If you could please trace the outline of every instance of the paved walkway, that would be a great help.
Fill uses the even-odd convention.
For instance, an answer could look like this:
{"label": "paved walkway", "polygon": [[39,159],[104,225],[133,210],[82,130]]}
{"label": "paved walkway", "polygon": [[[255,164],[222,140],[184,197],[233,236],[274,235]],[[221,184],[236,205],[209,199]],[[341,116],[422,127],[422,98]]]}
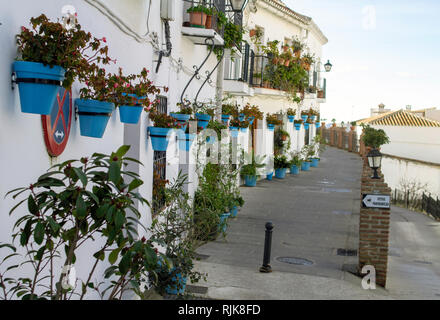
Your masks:
{"label": "paved walkway", "polygon": [[[439,299],[440,280],[438,270],[440,251],[440,224],[423,215],[398,208],[392,208],[389,278],[387,289],[365,290],[361,288],[361,279],[343,271],[344,265],[357,265],[358,257],[337,255],[339,249],[358,249],[358,242],[361,160],[358,156],[335,148],[328,148],[321,157],[320,165],[309,172],[301,172],[299,176],[288,175],[285,180],[260,181],[255,188],[243,187],[241,191],[246,203],[235,219],[231,219],[225,240],[221,237],[201,247],[196,251],[204,258],[196,263],[196,269],[208,273],[208,282],[198,282],[197,286],[209,287],[205,297],[216,299],[246,299],[253,300],[276,299],[284,300],[303,299],[403,299],[418,298]],[[257,272],[262,263],[264,240],[264,225],[268,220],[274,223],[271,264],[273,271],[270,275]],[[305,265],[289,264],[281,261],[284,257],[292,258],[297,263],[302,261]]]}

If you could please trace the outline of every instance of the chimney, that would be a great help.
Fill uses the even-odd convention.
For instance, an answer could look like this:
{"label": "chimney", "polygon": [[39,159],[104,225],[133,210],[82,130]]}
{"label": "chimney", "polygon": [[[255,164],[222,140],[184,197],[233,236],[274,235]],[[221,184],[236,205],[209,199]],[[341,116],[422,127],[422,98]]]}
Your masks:
{"label": "chimney", "polygon": [[382,111],[384,110],[385,106],[382,102],[380,105],[379,103],[379,110]]}
{"label": "chimney", "polygon": [[407,111],[411,111],[412,106],[410,105],[406,105],[406,109]]}

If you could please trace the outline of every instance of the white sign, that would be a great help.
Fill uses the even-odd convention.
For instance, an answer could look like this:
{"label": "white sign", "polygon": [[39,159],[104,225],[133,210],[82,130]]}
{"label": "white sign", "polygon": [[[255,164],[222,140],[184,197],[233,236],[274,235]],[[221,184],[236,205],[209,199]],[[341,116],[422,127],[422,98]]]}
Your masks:
{"label": "white sign", "polygon": [[362,203],[364,207],[371,208],[384,208],[389,209],[390,207],[390,202],[391,198],[390,195],[386,195],[368,194],[364,194]]}

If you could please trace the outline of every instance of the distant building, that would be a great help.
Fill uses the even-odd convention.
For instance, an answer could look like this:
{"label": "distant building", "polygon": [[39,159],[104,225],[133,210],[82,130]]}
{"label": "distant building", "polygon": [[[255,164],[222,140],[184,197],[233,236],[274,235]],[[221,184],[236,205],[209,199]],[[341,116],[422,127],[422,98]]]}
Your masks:
{"label": "distant building", "polygon": [[390,109],[385,109],[385,105],[382,103],[380,103],[377,109],[372,108],[371,111],[371,117],[383,114],[388,112],[392,110]]}

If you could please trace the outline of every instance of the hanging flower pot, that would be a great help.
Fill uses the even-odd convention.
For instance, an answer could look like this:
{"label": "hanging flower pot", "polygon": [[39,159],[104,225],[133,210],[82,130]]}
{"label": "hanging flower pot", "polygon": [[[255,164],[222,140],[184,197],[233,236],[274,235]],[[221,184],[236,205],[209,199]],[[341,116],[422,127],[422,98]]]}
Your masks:
{"label": "hanging flower pot", "polygon": [[248,187],[255,187],[257,182],[257,176],[252,176],[246,175],[245,177],[244,175],[245,181],[245,185]]}
{"label": "hanging flower pot", "polygon": [[231,133],[231,137],[233,138],[237,138],[239,133],[239,128],[237,127],[229,127]]}
{"label": "hanging flower pot", "polygon": [[228,122],[231,116],[232,115],[228,115],[222,114],[222,121],[226,126]]}
{"label": "hanging flower pot", "polygon": [[314,115],[310,116],[310,119],[313,121],[311,122],[315,121],[316,117],[317,116]]}
{"label": "hanging flower pot", "polygon": [[301,115],[302,120],[305,122],[307,121],[308,117],[308,115]]}
{"label": "hanging flower pot", "polygon": [[298,175],[299,173],[299,167],[296,165],[292,165],[290,168],[290,174]]}
{"label": "hanging flower pot", "polygon": [[243,128],[240,128],[240,131],[244,133],[246,133],[248,129],[247,127]]}
{"label": "hanging flower pot", "polygon": [[47,65],[46,66],[41,63],[25,61],[15,61],[13,65],[13,69],[16,75],[15,81],[18,83],[21,106],[21,112],[44,115],[49,115],[55,102],[61,83],[64,79],[65,69],[59,66],[55,66],[51,67]]}
{"label": "hanging flower pot", "polygon": [[321,126],[322,125],[318,122],[316,122],[315,125],[316,128],[320,128]]}
{"label": "hanging flower pot", "polygon": [[238,119],[239,117],[239,121],[241,122],[244,121],[245,117],[245,114],[241,113],[240,112]]}
{"label": "hanging flower pot", "polygon": [[310,171],[310,162],[306,161],[302,162],[301,166],[301,170],[304,171]]}
{"label": "hanging flower pot", "polygon": [[276,169],[275,170],[275,177],[278,179],[284,179],[286,176],[287,168],[278,168]]}
{"label": "hanging flower pot", "polygon": [[170,132],[171,128],[163,128],[150,126],[149,128],[148,126],[148,132],[151,139],[152,147],[154,151],[166,151],[168,146],[169,138],[168,133]]}
{"label": "hanging flower pot", "polygon": [[104,134],[107,124],[115,107],[113,103],[102,101],[94,100],[90,100],[76,99],[75,103],[78,109],[79,120],[80,128],[80,135],[97,138],[101,138]]}
{"label": "hanging flower pot", "polygon": [[301,123],[294,123],[295,129],[298,131],[300,131],[301,127]]}
{"label": "hanging flower pot", "polygon": [[179,139],[178,137],[179,143],[179,149],[181,150],[190,151],[192,144],[197,135],[195,134],[189,134],[185,133],[184,135],[179,135]]}
{"label": "hanging flower pot", "polygon": [[266,178],[268,179],[266,180],[272,181],[274,173],[275,172],[270,172],[272,173],[267,174]]}
{"label": "hanging flower pot", "polygon": [[143,106],[136,106],[122,105],[117,108],[119,109],[120,121],[123,123],[132,124],[136,124],[139,122],[140,116],[143,110]]}
{"label": "hanging flower pot", "polygon": [[289,122],[293,123],[294,121],[295,116],[291,115],[288,115],[288,118]]}
{"label": "hanging flower pot", "polygon": [[228,213],[220,214],[220,219],[218,227],[218,230],[221,232],[226,232],[227,226],[227,219],[228,219],[230,215],[229,211]]}
{"label": "hanging flower pot", "polygon": [[191,117],[191,115],[189,114],[174,113],[170,113],[171,116],[176,119],[181,126],[182,130],[185,131],[189,120]]}
{"label": "hanging flower pot", "polygon": [[252,125],[255,119],[255,117],[254,116],[250,116],[248,120],[250,124],[251,125]]}
{"label": "hanging flower pot", "polygon": [[211,116],[208,114],[196,113],[196,117],[198,121],[198,126],[204,128],[204,129],[206,128],[208,124],[211,119]]}
{"label": "hanging flower pot", "polygon": [[267,125],[269,130],[272,131],[274,131],[275,125],[273,124],[269,124]]}
{"label": "hanging flower pot", "polygon": [[304,123],[304,127],[306,131],[307,130],[309,129],[309,123]]}

